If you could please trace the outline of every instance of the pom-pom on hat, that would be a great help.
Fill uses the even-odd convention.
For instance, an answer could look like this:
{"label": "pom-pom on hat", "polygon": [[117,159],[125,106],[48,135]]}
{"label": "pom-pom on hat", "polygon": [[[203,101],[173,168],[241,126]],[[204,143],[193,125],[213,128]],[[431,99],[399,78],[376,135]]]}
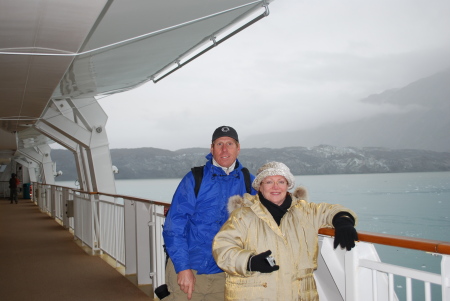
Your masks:
{"label": "pom-pom on hat", "polygon": [[238,142],[239,142],[238,135],[235,129],[229,126],[219,126],[214,132],[212,136],[212,142],[221,137],[228,137],[232,138]]}
{"label": "pom-pom on hat", "polygon": [[253,188],[258,191],[261,183],[266,177],[271,176],[281,176],[285,177],[288,183],[288,189],[292,189],[295,184],[295,179],[289,168],[283,163],[279,162],[269,162],[260,167],[254,180],[252,184]]}

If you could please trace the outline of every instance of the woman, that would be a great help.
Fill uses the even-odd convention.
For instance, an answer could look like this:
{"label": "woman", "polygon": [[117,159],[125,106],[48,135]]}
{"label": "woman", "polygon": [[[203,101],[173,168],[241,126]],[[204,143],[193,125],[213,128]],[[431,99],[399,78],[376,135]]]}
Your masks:
{"label": "woman", "polygon": [[294,177],[286,165],[278,162],[270,162],[260,168],[252,185],[259,193],[254,196],[245,194],[243,199],[237,196],[230,198],[228,209],[231,213],[230,217],[215,237],[213,243],[213,254],[218,266],[226,272],[225,300],[290,300],[313,301],[319,300],[313,273],[317,266],[318,244],[318,229],[324,227],[335,227],[336,233],[334,244],[335,249],[338,245],[349,250],[354,247],[357,234],[354,228],[356,215],[352,211],[341,206],[324,203],[316,204],[302,200],[307,192],[302,188],[297,188],[293,195],[287,191],[294,187]]}

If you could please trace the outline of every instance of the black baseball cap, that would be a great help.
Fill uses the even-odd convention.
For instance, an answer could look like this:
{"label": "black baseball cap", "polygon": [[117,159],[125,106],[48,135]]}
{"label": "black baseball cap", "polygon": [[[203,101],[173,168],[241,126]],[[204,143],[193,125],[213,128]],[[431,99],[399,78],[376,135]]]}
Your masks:
{"label": "black baseball cap", "polygon": [[229,126],[219,126],[214,132],[212,136],[212,142],[221,137],[228,137],[232,138],[238,142],[239,142],[238,135],[235,129]]}

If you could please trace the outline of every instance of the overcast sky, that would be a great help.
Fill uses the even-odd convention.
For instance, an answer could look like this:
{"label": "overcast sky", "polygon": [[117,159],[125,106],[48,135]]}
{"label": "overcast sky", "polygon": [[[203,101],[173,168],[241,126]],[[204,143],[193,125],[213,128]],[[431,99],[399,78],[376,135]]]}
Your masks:
{"label": "overcast sky", "polygon": [[358,103],[360,99],[389,89],[402,87],[414,81],[450,67],[450,0],[384,0],[372,1],[350,0],[276,0],[269,5],[270,15],[156,84],[151,82],[131,91],[103,98],[99,102],[109,117],[106,127],[111,148],[127,148],[152,147],[174,150],[192,147],[209,147],[212,132],[220,125],[232,125],[238,132],[244,149],[246,137],[261,133],[273,133],[314,127],[325,123],[351,120],[380,113],[390,108],[376,107]]}

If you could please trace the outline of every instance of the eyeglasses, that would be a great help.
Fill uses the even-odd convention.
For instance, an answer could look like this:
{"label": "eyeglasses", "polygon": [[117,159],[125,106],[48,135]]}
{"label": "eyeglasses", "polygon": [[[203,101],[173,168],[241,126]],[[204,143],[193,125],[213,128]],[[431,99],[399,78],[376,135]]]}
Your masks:
{"label": "eyeglasses", "polygon": [[277,182],[270,180],[266,181],[261,183],[268,186],[272,186],[276,183],[278,186],[282,186],[287,185],[287,181],[283,180],[275,181]]}

